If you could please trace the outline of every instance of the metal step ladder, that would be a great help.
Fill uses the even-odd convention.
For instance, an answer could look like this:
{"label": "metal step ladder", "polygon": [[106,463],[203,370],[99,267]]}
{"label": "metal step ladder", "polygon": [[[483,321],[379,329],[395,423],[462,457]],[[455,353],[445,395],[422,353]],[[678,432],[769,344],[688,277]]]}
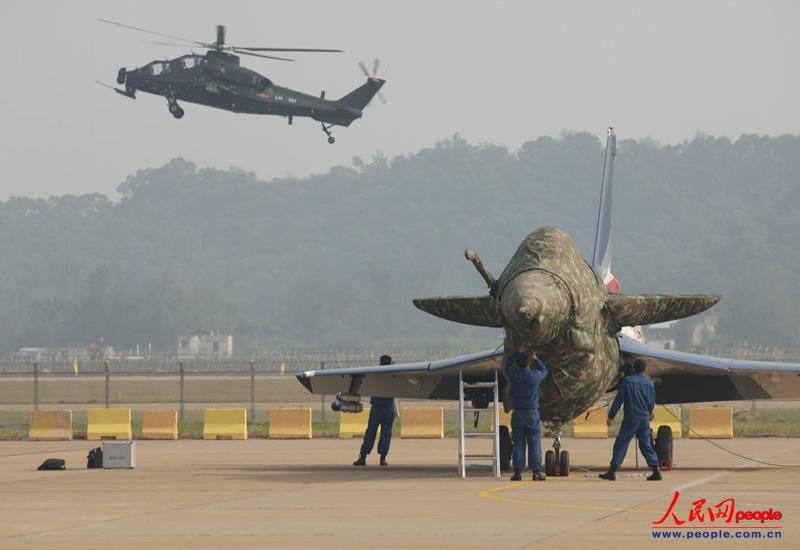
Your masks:
{"label": "metal step ladder", "polygon": [[[494,471],[494,478],[501,478],[500,465],[499,407],[499,396],[498,373],[494,373],[494,381],[469,383],[464,381],[462,371],[459,371],[459,470],[460,478],[466,478],[466,462],[492,462]],[[477,388],[491,388],[493,392],[493,407],[479,408],[465,406],[465,390]],[[492,431],[484,432],[466,431],[465,420],[465,413],[481,411],[491,412],[492,424]],[[466,442],[467,438],[493,438],[492,454],[466,454]]]}

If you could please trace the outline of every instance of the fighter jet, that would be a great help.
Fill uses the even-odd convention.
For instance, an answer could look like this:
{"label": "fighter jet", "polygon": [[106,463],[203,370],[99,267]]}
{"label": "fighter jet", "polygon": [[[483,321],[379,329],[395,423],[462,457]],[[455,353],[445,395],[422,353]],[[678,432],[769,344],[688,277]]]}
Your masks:
{"label": "fighter jet", "polygon": [[[448,296],[412,300],[417,308],[443,319],[470,325],[502,328],[505,334],[502,348],[444,360],[379,367],[353,368],[303,372],[296,377],[312,394],[344,394],[346,400],[333,402],[334,410],[353,410],[362,394],[405,398],[459,400],[459,373],[469,382],[492,381],[508,353],[533,348],[551,372],[540,387],[540,409],[542,420],[553,426],[555,462],[559,463],[561,427],[598,403],[613,398],[621,364],[639,358],[647,359],[648,373],[656,385],[657,402],[663,404],[758,399],[800,396],[800,364],[732,360],[654,348],[644,343],[640,326],[685,318],[705,311],[721,300],[719,295],[619,295],[620,284],[611,272],[611,220],[613,165],[616,154],[616,135],[609,127],[593,260],[586,262],[571,236],[556,227],[543,227],[526,236],[497,280],[471,249],[465,253],[489,287],[486,296]],[[506,411],[509,404],[506,378],[499,376]],[[486,397],[476,392],[472,402]],[[507,449],[500,461],[507,462]]]}

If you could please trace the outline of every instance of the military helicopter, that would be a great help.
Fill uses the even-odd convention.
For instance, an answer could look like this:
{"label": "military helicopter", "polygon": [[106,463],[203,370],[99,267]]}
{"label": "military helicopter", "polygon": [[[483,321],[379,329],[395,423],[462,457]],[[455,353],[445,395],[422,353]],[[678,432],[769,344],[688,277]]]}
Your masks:
{"label": "military helicopter", "polygon": [[318,97],[275,85],[269,78],[240,65],[239,54],[283,61],[295,61],[288,58],[265,54],[259,52],[298,52],[335,53],[343,50],[329,49],[257,47],[236,46],[225,43],[225,26],[217,25],[216,41],[209,43],[190,40],[105,19],[97,19],[101,22],[183,42],[184,44],[149,42],[154,44],[186,47],[199,46],[207,50],[204,55],[193,53],[164,61],[156,60],[133,70],[120,68],[115,81],[125,89],[98,82],[124,96],[135,100],[137,90],[166,97],[169,112],[178,120],[185,115],[179,100],[228,110],[233,112],[285,116],[291,126],[294,117],[308,117],[320,122],[330,144],[336,142],[331,131],[334,126],[348,126],[355,120],[362,117],[364,109],[377,94],[385,102],[380,91],[386,80],[376,77],[380,62],[375,60],[371,74],[363,63],[358,64],[367,77],[367,82],[337,100],[326,100],[324,90]]}

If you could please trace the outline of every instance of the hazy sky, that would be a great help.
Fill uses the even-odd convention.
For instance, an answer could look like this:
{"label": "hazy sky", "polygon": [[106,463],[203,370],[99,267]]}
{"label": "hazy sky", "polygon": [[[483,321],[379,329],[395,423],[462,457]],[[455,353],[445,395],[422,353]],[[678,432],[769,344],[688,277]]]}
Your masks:
{"label": "hazy sky", "polygon": [[[512,148],[543,135],[558,135],[564,130],[586,130],[603,136],[606,125],[616,124],[620,138],[650,136],[662,142],[678,142],[702,132],[736,138],[743,133],[778,134],[800,132],[800,1],[543,2],[411,1],[161,2],[49,2],[5,0],[0,5],[0,56],[3,96],[0,105],[2,182],[0,200],[13,195],[41,196],[99,191],[109,195],[128,174],[182,156],[202,166],[239,167],[265,178],[316,173],[380,151],[390,156],[418,150],[457,133],[474,142],[498,142]],[[142,66],[153,59],[183,55],[183,49],[145,44],[149,36],[96,22],[98,16],[202,41],[213,41],[216,23],[226,24],[229,44],[340,48],[346,53],[298,55],[296,64],[243,57],[249,66],[282,85],[315,94],[324,89],[329,97],[340,97],[364,81],[356,62],[381,57],[388,105],[377,103],[349,128],[336,129],[336,145],[328,145],[318,123],[298,118],[290,128],[284,118],[236,114],[184,103],[185,117],[177,121],[168,114],[165,99],[141,93],[133,102],[95,84],[95,80],[113,83],[118,68]]]}

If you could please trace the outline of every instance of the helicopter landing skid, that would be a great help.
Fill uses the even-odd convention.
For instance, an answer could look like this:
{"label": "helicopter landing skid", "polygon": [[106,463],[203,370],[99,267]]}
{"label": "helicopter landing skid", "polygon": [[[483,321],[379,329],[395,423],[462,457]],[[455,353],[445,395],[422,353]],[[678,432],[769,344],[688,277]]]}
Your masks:
{"label": "helicopter landing skid", "polygon": [[330,124],[326,125],[325,123],[321,123],[322,128],[324,133],[328,136],[328,143],[331,144],[335,143],[335,139],[332,135],[331,129],[334,125],[335,124]]}

